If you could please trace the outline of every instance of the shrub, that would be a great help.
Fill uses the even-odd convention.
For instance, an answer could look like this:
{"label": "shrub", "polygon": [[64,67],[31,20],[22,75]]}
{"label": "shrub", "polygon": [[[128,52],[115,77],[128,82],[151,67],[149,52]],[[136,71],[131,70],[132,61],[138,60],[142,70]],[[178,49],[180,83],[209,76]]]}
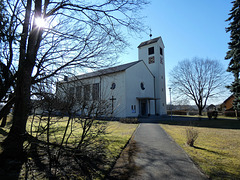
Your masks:
{"label": "shrub", "polygon": [[[236,117],[236,115],[235,111],[225,111],[224,114],[226,117]],[[238,112],[238,116],[240,116],[240,112]]]}
{"label": "shrub", "polygon": [[171,110],[173,111],[168,110],[167,113],[169,115],[171,115],[171,113],[175,115],[187,115],[187,112],[182,110]]}
{"label": "shrub", "polygon": [[187,128],[186,130],[187,144],[192,147],[194,146],[194,143],[198,137],[199,132],[196,130],[192,128]]}
{"label": "shrub", "polygon": [[207,113],[209,119],[215,118],[213,119],[217,119],[218,113],[217,111],[210,111],[208,112]]}
{"label": "shrub", "polygon": [[123,123],[136,124],[138,123],[138,118],[122,118],[121,117],[120,122]]}
{"label": "shrub", "polygon": [[190,111],[189,110],[188,115],[198,115],[200,113],[197,111]]}

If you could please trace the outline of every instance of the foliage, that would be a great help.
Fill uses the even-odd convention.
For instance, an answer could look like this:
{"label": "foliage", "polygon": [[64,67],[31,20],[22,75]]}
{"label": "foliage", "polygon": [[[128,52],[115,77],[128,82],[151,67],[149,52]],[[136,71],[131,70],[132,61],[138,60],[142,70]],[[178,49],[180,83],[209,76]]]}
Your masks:
{"label": "foliage", "polygon": [[174,67],[170,74],[170,86],[172,87],[173,91],[172,91],[176,98],[188,98],[194,101],[198,108],[199,115],[202,115],[202,112],[205,107],[207,102],[209,98],[219,95],[219,93],[224,91],[225,81],[227,78],[226,73],[221,64],[216,60],[205,59],[199,58],[195,58],[191,60],[187,59],[179,62],[177,66]]}
{"label": "foliage", "polygon": [[135,124],[137,124],[139,122],[138,119],[139,118],[122,118],[121,117],[120,122],[124,123]]}
{"label": "foliage", "polygon": [[199,134],[197,130],[192,128],[186,128],[186,132],[187,144],[192,147],[194,146],[194,142],[197,140],[198,136],[198,134]]}
{"label": "foliage", "polygon": [[216,111],[208,111],[207,114],[208,118],[211,119],[212,119],[212,116],[215,120],[217,118],[218,114],[218,112]]}
{"label": "foliage", "polygon": [[231,32],[231,42],[227,43],[229,44],[229,50],[225,58],[226,59],[230,60],[228,68],[228,71],[233,73],[234,77],[234,81],[232,83],[230,87],[230,89],[234,96],[233,106],[236,111],[239,111],[240,107],[240,81],[239,77],[240,63],[240,45],[239,47],[240,41],[240,2],[239,0],[235,0],[231,3],[233,3],[233,7],[230,12],[230,17],[226,20],[230,22],[229,27],[225,29],[227,32]]}
{"label": "foliage", "polygon": [[[227,179],[239,179],[240,175],[240,170],[239,172],[240,164],[240,150],[239,152],[240,144],[240,140],[239,138],[240,134],[240,130],[235,128],[240,127],[238,122],[238,126],[231,122],[237,122],[233,120],[228,120],[224,121],[218,120],[212,120],[210,121],[198,121],[198,126],[202,124],[206,127],[193,127],[201,134],[196,142],[194,148],[185,145],[185,132],[186,130],[185,125],[181,125],[181,121],[178,125],[174,125],[160,124],[164,129],[188,154],[193,160],[203,171],[209,178],[214,180]],[[221,128],[213,128],[215,127],[219,127]],[[212,121],[214,121],[212,125]]]}

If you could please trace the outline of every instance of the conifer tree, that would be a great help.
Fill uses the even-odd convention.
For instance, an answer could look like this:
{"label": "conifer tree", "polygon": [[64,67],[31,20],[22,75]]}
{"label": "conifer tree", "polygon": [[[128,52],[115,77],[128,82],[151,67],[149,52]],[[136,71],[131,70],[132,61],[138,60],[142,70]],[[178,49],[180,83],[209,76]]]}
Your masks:
{"label": "conifer tree", "polygon": [[234,80],[231,85],[230,89],[234,96],[233,106],[236,112],[239,112],[240,108],[240,81],[239,77],[240,65],[240,0],[236,0],[231,3],[233,3],[233,7],[229,13],[230,17],[226,20],[230,22],[228,28],[227,26],[226,31],[231,33],[230,38],[231,41],[227,44],[229,44],[229,50],[225,58],[226,59],[230,60],[229,65],[227,71],[232,72],[234,76]]}

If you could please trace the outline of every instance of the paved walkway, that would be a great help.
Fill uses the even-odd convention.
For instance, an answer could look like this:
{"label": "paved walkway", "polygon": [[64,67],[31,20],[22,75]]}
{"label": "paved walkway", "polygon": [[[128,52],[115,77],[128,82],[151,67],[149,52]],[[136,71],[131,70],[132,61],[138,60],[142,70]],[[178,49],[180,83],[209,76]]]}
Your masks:
{"label": "paved walkway", "polygon": [[184,151],[173,141],[157,123],[141,123],[138,128],[133,138],[118,160],[111,173],[108,179],[112,179],[151,180],[162,180],[166,179],[173,180],[202,180],[207,179],[192,162]]}

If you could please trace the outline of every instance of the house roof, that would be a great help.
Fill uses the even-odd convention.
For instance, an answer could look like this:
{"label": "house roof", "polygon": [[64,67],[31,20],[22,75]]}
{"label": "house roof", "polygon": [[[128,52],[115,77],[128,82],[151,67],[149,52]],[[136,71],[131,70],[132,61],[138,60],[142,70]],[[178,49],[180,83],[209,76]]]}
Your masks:
{"label": "house roof", "polygon": [[160,37],[156,37],[158,38],[151,39],[147,41],[142,42],[138,47],[139,48],[143,46],[145,46],[156,42],[160,39],[162,38]]}
{"label": "house roof", "polygon": [[207,110],[216,109],[216,106],[212,104],[210,105],[206,108]]}
{"label": "house roof", "polygon": [[134,65],[142,61],[140,60],[141,61],[136,61],[129,63],[113,67],[93,72],[84,74],[77,76],[69,78],[68,80],[71,81],[83,79],[91,78],[93,77],[105,75],[114,73],[124,71]]}
{"label": "house roof", "polygon": [[235,96],[232,95],[228,97],[223,103],[224,104],[233,97]]}

